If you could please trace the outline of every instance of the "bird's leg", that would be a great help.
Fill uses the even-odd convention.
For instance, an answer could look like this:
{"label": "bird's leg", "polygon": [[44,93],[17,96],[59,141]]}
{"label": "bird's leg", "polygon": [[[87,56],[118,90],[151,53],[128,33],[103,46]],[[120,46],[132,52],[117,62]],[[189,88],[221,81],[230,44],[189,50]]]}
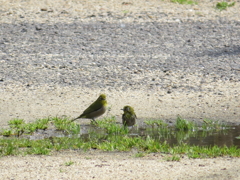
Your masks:
{"label": "bird's leg", "polygon": [[99,124],[97,122],[93,117],[91,120],[92,125],[93,124]]}

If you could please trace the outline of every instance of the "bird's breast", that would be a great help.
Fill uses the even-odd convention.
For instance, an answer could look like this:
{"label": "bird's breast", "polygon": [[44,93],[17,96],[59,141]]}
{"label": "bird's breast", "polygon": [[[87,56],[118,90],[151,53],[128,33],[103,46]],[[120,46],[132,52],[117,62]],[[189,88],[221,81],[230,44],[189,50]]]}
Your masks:
{"label": "bird's breast", "polygon": [[104,106],[99,109],[91,113],[90,114],[91,118],[96,118],[104,114],[105,113],[107,108]]}

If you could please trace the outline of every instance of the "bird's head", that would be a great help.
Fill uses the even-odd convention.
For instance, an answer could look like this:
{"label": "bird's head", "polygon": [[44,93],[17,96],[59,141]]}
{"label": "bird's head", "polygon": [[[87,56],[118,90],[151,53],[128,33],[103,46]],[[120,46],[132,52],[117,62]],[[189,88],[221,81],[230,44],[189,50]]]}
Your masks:
{"label": "bird's head", "polygon": [[130,106],[124,106],[124,108],[122,110],[125,112],[134,112],[134,109]]}
{"label": "bird's head", "polygon": [[105,94],[101,94],[98,99],[100,101],[106,100],[106,95]]}

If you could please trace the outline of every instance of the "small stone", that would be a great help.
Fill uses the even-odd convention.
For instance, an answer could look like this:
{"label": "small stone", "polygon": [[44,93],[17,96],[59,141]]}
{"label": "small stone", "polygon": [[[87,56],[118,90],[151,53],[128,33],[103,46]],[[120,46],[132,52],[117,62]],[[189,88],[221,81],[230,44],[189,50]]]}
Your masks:
{"label": "small stone", "polygon": [[39,10],[43,11],[47,11],[47,8],[42,8]]}
{"label": "small stone", "polygon": [[42,28],[38,26],[35,27],[35,28],[37,31],[42,30]]}

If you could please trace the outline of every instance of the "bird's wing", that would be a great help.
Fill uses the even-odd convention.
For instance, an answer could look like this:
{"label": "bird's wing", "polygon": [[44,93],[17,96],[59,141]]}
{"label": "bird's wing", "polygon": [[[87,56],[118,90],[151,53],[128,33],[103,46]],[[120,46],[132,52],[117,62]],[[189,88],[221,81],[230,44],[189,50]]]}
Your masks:
{"label": "bird's wing", "polygon": [[99,103],[94,102],[94,103],[89,106],[82,114],[83,115],[85,115],[98,110],[102,108],[103,104],[102,106],[102,103],[99,102]]}

